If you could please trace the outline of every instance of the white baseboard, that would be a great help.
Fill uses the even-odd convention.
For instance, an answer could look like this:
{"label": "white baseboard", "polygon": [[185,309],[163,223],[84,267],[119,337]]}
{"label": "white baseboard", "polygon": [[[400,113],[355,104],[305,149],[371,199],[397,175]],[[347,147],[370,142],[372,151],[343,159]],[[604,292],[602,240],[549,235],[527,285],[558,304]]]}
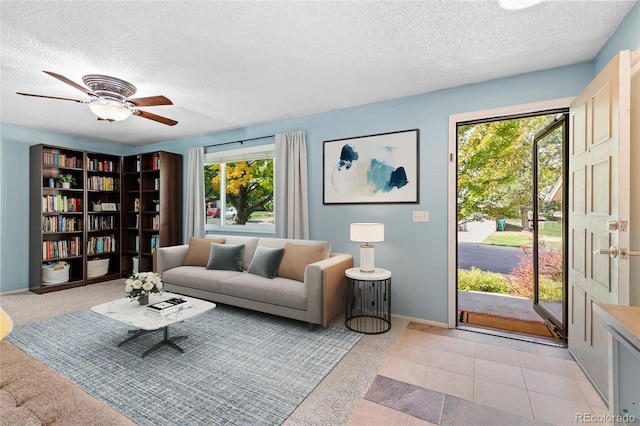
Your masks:
{"label": "white baseboard", "polygon": [[400,315],[392,314],[392,319],[395,318],[402,319],[413,322],[429,325],[444,328],[449,328],[447,323],[439,322],[428,320]]}
{"label": "white baseboard", "polygon": [[[21,289],[9,291],[4,292],[0,292],[0,296],[5,295],[7,295],[15,293],[20,293],[29,292],[29,288],[25,288],[27,289]],[[32,293],[35,294],[37,293]]]}

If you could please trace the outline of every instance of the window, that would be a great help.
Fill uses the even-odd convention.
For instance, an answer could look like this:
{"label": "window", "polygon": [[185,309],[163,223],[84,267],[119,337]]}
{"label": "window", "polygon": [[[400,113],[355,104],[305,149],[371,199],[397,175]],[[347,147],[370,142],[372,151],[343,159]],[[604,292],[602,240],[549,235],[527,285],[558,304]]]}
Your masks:
{"label": "window", "polygon": [[205,154],[204,178],[206,211],[206,231],[212,231],[216,230],[271,233],[275,233],[274,216],[274,185],[275,145],[272,144]]}

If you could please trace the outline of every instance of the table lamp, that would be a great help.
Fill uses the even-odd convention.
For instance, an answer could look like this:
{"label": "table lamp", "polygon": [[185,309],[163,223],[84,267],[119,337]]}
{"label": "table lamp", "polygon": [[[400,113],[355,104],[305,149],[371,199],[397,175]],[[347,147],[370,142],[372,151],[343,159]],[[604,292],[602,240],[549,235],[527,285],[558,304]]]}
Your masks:
{"label": "table lamp", "polygon": [[13,323],[11,319],[7,313],[1,308],[0,309],[0,340],[1,340],[12,331],[13,327]]}
{"label": "table lamp", "polygon": [[374,246],[369,243],[384,241],[384,223],[352,223],[350,226],[350,241],[365,243],[360,246],[360,272],[374,272]]}

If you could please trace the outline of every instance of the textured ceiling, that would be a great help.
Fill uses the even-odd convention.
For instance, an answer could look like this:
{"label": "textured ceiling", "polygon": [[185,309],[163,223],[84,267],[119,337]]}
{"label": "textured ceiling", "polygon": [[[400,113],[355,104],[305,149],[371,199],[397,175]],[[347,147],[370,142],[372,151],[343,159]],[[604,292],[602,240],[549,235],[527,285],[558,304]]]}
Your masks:
{"label": "textured ceiling", "polygon": [[[2,54],[0,116],[1,122],[131,145],[142,145],[305,115],[592,60],[636,2],[632,1],[556,1],[543,3],[526,10],[507,12],[494,1],[352,2],[260,2],[144,1],[54,2],[0,1]],[[180,121],[172,127],[138,117],[115,123],[97,121],[87,107],[79,103],[20,96],[15,91],[86,100],[90,97],[44,73],[42,69],[59,73],[82,85],[83,74],[105,74],[122,78],[138,87],[135,97],[166,95],[175,105],[142,109]]]}

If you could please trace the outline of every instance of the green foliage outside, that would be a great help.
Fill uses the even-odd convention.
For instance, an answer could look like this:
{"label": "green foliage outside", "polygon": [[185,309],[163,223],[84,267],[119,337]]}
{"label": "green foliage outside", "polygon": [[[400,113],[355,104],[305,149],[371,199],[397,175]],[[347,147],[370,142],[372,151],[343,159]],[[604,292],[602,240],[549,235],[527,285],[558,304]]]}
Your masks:
{"label": "green foliage outside", "polygon": [[[495,232],[482,241],[482,244],[511,247],[516,247],[520,248],[525,247],[529,248],[532,247],[533,237],[533,233],[519,233]],[[539,239],[541,248],[549,249],[560,250],[562,246],[562,239],[559,237],[546,235],[541,232]],[[551,230],[549,234],[555,234],[557,230]]]}
{"label": "green foliage outside", "polygon": [[[543,236],[558,237],[562,237],[562,222],[558,221],[552,221],[550,220],[545,222],[541,226],[539,230],[539,234]],[[506,223],[507,231],[511,231],[518,232],[522,231],[519,220],[507,220]]]}
{"label": "green foliage outside", "polygon": [[[553,120],[553,114],[533,117],[465,125],[458,128],[458,223],[462,224],[472,221],[494,220],[498,218],[519,219],[523,228],[528,229],[528,220],[527,215],[532,206],[531,189],[533,185],[533,140],[536,134]],[[540,210],[543,215],[551,216],[558,208],[558,202],[546,201],[561,174],[562,164],[561,135],[553,133],[538,152],[540,165],[538,184],[540,195]]]}
{"label": "green foliage outside", "polygon": [[484,292],[508,294],[509,290],[506,280],[502,274],[484,271],[473,266],[470,271],[459,269],[458,272],[458,291],[479,291]]}
{"label": "green foliage outside", "polygon": [[512,233],[497,232],[490,235],[484,240],[483,239],[482,244],[515,247],[531,246],[532,242],[532,235],[525,233],[512,234]]}
{"label": "green foliage outside", "polygon": [[540,289],[539,294],[539,298],[543,300],[555,301],[559,301],[563,300],[562,283],[557,281],[552,280],[550,277],[544,276],[539,277],[539,285]]}
{"label": "green foliage outside", "polygon": [[[458,291],[473,291],[493,293],[516,295],[511,289],[512,281],[501,274],[485,271],[472,267],[471,270],[458,269]],[[549,276],[541,276],[539,284],[540,288],[539,297],[543,300],[558,301],[563,299],[562,286],[560,282],[552,280]]]}
{"label": "green foliage outside", "polygon": [[561,237],[562,233],[562,226],[560,222],[551,222],[549,221],[544,223],[544,224],[539,230],[539,234],[545,236]]}

